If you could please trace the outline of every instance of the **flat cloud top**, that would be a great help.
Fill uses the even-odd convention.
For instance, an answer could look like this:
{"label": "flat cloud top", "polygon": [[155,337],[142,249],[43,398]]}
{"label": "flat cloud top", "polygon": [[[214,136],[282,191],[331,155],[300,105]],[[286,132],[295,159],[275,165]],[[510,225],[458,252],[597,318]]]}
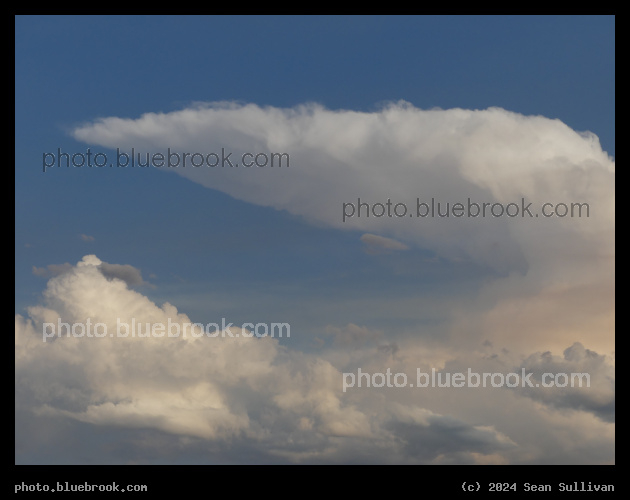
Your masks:
{"label": "flat cloud top", "polygon": [[[312,103],[286,109],[228,102],[198,103],[183,110],[167,113],[147,113],[136,119],[109,117],[74,128],[73,135],[77,140],[106,147],[148,152],[209,153],[233,152],[230,162],[238,165],[241,153],[287,153],[291,159],[289,167],[190,167],[165,169],[253,204],[275,207],[334,228],[365,231],[437,252],[443,258],[469,260],[503,272],[527,272],[534,266],[542,276],[559,273],[571,263],[582,267],[581,259],[609,259],[614,253],[614,160],[602,150],[597,137],[590,132],[576,132],[559,120],[536,116],[526,116],[499,108],[481,110],[451,109],[422,110],[402,101],[373,112],[333,111]],[[531,201],[534,214],[540,212],[543,203],[589,203],[589,217],[578,218],[468,217],[456,218],[354,217],[343,220],[343,203],[404,203],[412,216],[419,198],[428,203],[433,199],[445,203],[514,203],[520,209]],[[557,254],[570,248],[572,259]]]}

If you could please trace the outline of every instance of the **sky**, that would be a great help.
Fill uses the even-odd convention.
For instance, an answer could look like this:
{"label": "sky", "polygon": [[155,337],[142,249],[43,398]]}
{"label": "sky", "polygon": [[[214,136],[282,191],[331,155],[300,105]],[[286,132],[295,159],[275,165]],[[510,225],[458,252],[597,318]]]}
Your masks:
{"label": "sky", "polygon": [[[15,27],[15,464],[614,464],[615,271],[615,18],[606,16],[16,16]],[[419,387],[418,373],[461,374],[530,374],[534,386]],[[118,336],[122,325],[179,325],[180,336]],[[591,387],[542,387],[543,374],[588,373]],[[132,152],[157,161],[147,167],[116,166],[117,155]],[[64,158],[87,159],[88,147],[93,160],[108,158],[103,167],[66,166]],[[103,336],[73,335],[90,322],[102,324]],[[156,164],[170,153],[194,163],[182,167]],[[275,325],[290,325],[290,335],[262,335]],[[61,324],[79,325],[70,335],[60,334]],[[582,216],[569,217],[572,204],[582,204]],[[467,216],[478,204],[486,216]],[[397,383],[379,384],[389,372]]]}

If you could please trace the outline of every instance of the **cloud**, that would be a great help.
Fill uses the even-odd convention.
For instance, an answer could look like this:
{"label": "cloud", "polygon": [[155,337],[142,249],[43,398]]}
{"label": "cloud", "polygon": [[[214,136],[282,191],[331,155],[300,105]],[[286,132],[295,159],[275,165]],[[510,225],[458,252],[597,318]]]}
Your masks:
{"label": "cloud", "polygon": [[130,265],[110,264],[102,261],[99,267],[102,274],[108,279],[118,279],[124,281],[129,287],[138,286],[146,284],[142,277],[140,270]]}
{"label": "cloud", "polygon": [[475,426],[466,425],[454,418],[441,418],[425,410],[406,407],[398,407],[399,419],[389,423],[389,428],[393,430],[397,436],[404,440],[405,451],[411,456],[425,460],[431,460],[456,455],[462,452],[472,455],[476,454],[489,455],[501,450],[511,449],[517,446],[514,442],[491,427]]}
{"label": "cloud", "polygon": [[109,333],[118,332],[122,324],[189,324],[189,318],[167,302],[161,308],[144,296],[130,289],[124,281],[107,279],[101,271],[102,263],[96,256],[88,255],[69,271],[51,279],[44,293],[44,305],[28,308],[29,318],[16,315],[16,388],[33,402],[37,414],[47,417],[65,417],[89,424],[133,428],[151,428],[172,434],[214,440],[224,440],[233,437],[261,440],[266,439],[276,418],[286,421],[286,430],[328,436],[365,436],[371,433],[367,417],[339,401],[340,375],[328,362],[297,353],[289,354],[275,339],[247,337],[240,328],[233,328],[238,337],[170,338],[109,337],[98,338],[59,336],[42,343],[43,323],[88,324],[105,324]]}
{"label": "cloud", "polygon": [[[357,460],[357,453],[378,453],[384,463],[609,463],[614,461],[614,384],[615,278],[615,160],[603,151],[595,134],[575,131],[557,119],[524,115],[499,108],[422,110],[402,101],[372,112],[332,110],[313,104],[282,108],[225,102],[197,104],[173,113],[148,113],[136,119],[108,117],[76,128],[72,134],[77,140],[110,148],[155,152],[232,152],[233,160],[243,153],[289,153],[290,167],[161,168],[246,202],[286,211],[316,225],[357,232],[367,254],[392,253],[396,258],[382,259],[403,285],[366,296],[350,282],[342,292],[343,306],[325,299],[310,303],[322,318],[314,339],[332,338],[332,342],[320,341],[317,358],[330,364],[333,373],[398,371],[413,374],[416,368],[461,371],[467,368],[507,373],[526,363],[535,373],[591,371],[593,386],[587,392],[556,388],[552,391],[427,389],[420,393],[374,389],[352,391],[336,398],[356,425],[347,429],[346,418],[336,417],[326,427],[307,410],[299,414],[300,431],[345,430],[345,445],[331,446],[328,439],[314,441],[301,433],[305,449],[279,447],[275,456],[295,461]],[[466,205],[470,203],[513,203],[521,209],[530,202],[533,213],[539,213],[543,203],[589,203],[588,217],[415,217],[419,202]],[[402,416],[416,406],[421,397],[423,411],[436,415],[437,420],[419,425]],[[412,217],[379,215],[388,204],[404,203]],[[363,202],[362,215],[343,218],[344,203],[357,209]],[[364,443],[386,442],[380,449]]]}
{"label": "cloud", "polygon": [[[396,253],[390,263],[409,293],[383,291],[367,298],[355,296],[350,283],[342,306],[325,299],[310,303],[322,326],[312,336],[321,341],[316,355],[291,349],[270,338],[60,338],[43,343],[40,334],[43,323],[100,321],[114,331],[118,323],[192,322],[169,303],[159,306],[130,287],[144,284],[140,270],[128,265],[107,263],[90,254],[77,264],[33,268],[34,274],[50,278],[41,305],[29,307],[27,318],[16,314],[16,400],[25,422],[74,422],[77,428],[132,429],[146,437],[126,446],[126,456],[144,457],[179,450],[187,456],[203,456],[211,448],[215,457],[296,463],[609,463],[614,461],[614,160],[601,149],[596,135],[574,131],[560,121],[493,108],[482,110],[423,110],[400,101],[373,112],[333,111],[314,104],[285,109],[230,103],[199,104],[173,113],[148,113],[137,119],[105,118],[74,129],[75,139],[115,149],[155,152],[232,152],[237,162],[241,153],[289,153],[290,167],[161,168],[249,203],[284,210],[320,226],[358,232],[368,254]],[[553,390],[424,388],[413,390],[371,387],[342,392],[343,373],[398,371],[413,377],[416,369],[510,373],[523,365],[539,376],[544,372],[591,372],[592,387],[585,391],[558,387]],[[430,205],[433,199],[442,203],[531,203],[534,212],[544,203],[589,203],[589,218],[465,217],[432,218],[375,216],[343,217],[343,205],[404,203],[413,216],[419,199]],[[428,271],[436,266],[458,277],[446,284],[428,279]],[[381,321],[385,311],[399,321],[394,325]],[[471,285],[464,268],[482,277]],[[24,432],[19,448],[28,448],[29,434]],[[224,290],[215,290],[212,297],[225,302]]]}
{"label": "cloud", "polygon": [[409,250],[408,246],[400,242],[393,239],[367,233],[362,235],[360,239],[366,246],[366,253],[373,255],[384,253],[389,253],[398,250]]}
{"label": "cloud", "polygon": [[[527,370],[533,372],[532,383],[537,384],[554,382],[561,385],[550,390],[535,390],[531,388],[527,388],[523,391],[528,397],[554,407],[585,411],[590,412],[605,421],[614,422],[615,418],[615,379],[614,366],[609,358],[584,347],[581,343],[576,342],[565,350],[562,357],[556,356],[549,352],[532,354],[523,363]],[[557,379],[547,376],[543,382],[544,373],[553,374],[561,374]]]}
{"label": "cloud", "polygon": [[[143,278],[140,270],[130,265],[111,264],[102,261],[93,255],[84,257],[84,261],[96,266],[105,278],[109,280],[117,279],[123,281],[130,287],[139,286],[148,284]],[[53,264],[40,268],[33,266],[32,273],[37,276],[47,278],[57,276],[72,271],[74,266],[68,263],[59,265]]]}
{"label": "cloud", "polygon": [[351,323],[342,328],[328,325],[325,330],[325,334],[333,337],[333,344],[336,346],[353,347],[362,346],[368,342],[377,339],[383,335],[383,331],[372,330]]}
{"label": "cloud", "polygon": [[[27,308],[28,316],[15,316],[15,371],[18,450],[36,449],[44,435],[50,443],[66,439],[64,433],[76,428],[90,440],[89,426],[103,429],[119,447],[124,441],[128,458],[150,456],[149,449],[168,457],[175,453],[191,457],[213,449],[212,461],[228,456],[229,460],[267,463],[474,463],[565,462],[575,456],[588,463],[611,461],[610,423],[583,420],[593,412],[593,405],[575,404],[561,391],[558,405],[543,401],[550,411],[542,412],[531,404],[532,395],[506,390],[449,389],[391,389],[384,387],[342,392],[342,375],[360,368],[371,373],[390,369],[412,374],[416,367],[451,359],[449,367],[471,362],[471,352],[461,351],[459,362],[452,361],[457,352],[411,338],[388,344],[389,332],[376,331],[350,323],[344,328],[329,327],[327,332],[340,343],[313,356],[280,345],[277,339],[245,336],[239,327],[230,328],[237,336],[198,337],[79,337],[64,335],[42,342],[43,323],[102,324],[113,334],[125,325],[188,324],[194,321],[167,302],[159,306],[118,279],[109,279],[102,273],[102,260],[87,254],[79,263],[49,279],[41,304]],[[566,350],[558,368],[592,368],[595,375],[612,375],[600,356],[576,344]],[[474,357],[487,370],[500,363],[510,368],[514,360],[504,351],[499,358],[487,358],[487,345]],[[98,453],[102,462],[119,460],[112,455],[103,455],[103,443],[94,442],[92,453]],[[38,425],[50,430],[32,434],[21,429]],[[578,444],[589,450],[572,456]],[[79,454],[68,454],[66,460],[75,463]],[[566,415],[566,406],[572,407],[572,415]],[[134,431],[131,441],[125,431]],[[354,349],[337,349],[349,345]]]}
{"label": "cloud", "polygon": [[[372,236],[362,237],[368,253],[396,251],[391,241],[403,242],[410,249],[394,264],[397,275],[418,268],[413,260],[420,249],[427,263],[452,264],[454,274],[464,276],[457,266],[476,267],[487,276],[482,288],[468,298],[452,299],[439,307],[448,310],[450,325],[443,324],[446,341],[472,346],[484,338],[496,345],[507,344],[524,352],[562,349],[576,341],[609,355],[614,348],[615,162],[601,147],[595,134],[575,131],[557,119],[524,115],[496,107],[480,110],[454,108],[423,110],[405,102],[392,103],[374,112],[330,110],[314,103],[285,108],[223,102],[198,104],[171,113],[147,113],[136,119],[109,117],[79,126],[72,133],[77,140],[112,148],[153,152],[230,152],[236,164],[241,153],[289,153],[290,167],[210,167],[161,168],[246,202],[287,211],[315,224]],[[419,203],[450,205],[461,203],[468,209],[469,202],[519,206],[518,217],[415,217]],[[589,217],[528,217],[525,207],[540,215],[544,203],[558,204],[587,203]],[[398,203],[403,203],[412,217],[378,216],[389,201],[393,211]],[[353,204],[358,214],[343,221],[343,204]],[[364,207],[359,218],[358,205],[377,206],[377,213]]]}
{"label": "cloud", "polygon": [[82,240],[86,242],[91,242],[95,241],[95,237],[89,235],[81,234],[79,236],[81,240]]}
{"label": "cloud", "polygon": [[[148,113],[137,119],[105,118],[77,127],[72,134],[77,140],[112,148],[152,152],[168,150],[193,153],[232,152],[236,164],[241,153],[289,153],[289,168],[227,167],[163,168],[249,203],[285,210],[311,221],[339,229],[367,231],[436,252],[441,258],[469,260],[504,273],[534,271],[550,279],[573,271],[587,261],[605,261],[613,256],[614,206],[614,160],[603,151],[595,134],[576,132],[558,120],[537,116],[526,116],[499,108],[480,110],[450,109],[421,110],[406,102],[393,103],[376,112],[334,111],[312,104],[283,109],[225,102],[195,105],[172,113]],[[343,220],[343,203],[404,203],[411,215],[416,213],[418,198],[430,204],[432,198],[444,204],[490,203],[517,204],[521,213],[529,201],[534,212],[539,212],[543,203],[590,203],[590,218],[585,218],[462,217],[436,218],[357,216]]]}

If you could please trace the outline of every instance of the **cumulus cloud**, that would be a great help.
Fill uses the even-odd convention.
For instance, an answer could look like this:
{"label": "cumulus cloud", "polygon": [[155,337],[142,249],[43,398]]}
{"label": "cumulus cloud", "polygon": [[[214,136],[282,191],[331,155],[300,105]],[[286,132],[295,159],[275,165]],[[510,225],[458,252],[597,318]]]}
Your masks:
{"label": "cumulus cloud", "polygon": [[[70,421],[101,428],[143,429],[161,449],[184,449],[193,454],[210,448],[231,457],[254,456],[260,461],[331,463],[608,463],[614,461],[614,160],[602,150],[595,134],[573,130],[560,121],[493,108],[482,110],[423,110],[400,101],[373,112],[337,111],[310,104],[287,109],[232,103],[199,104],[171,113],[148,113],[136,119],[106,118],[75,128],[73,137],[90,144],[146,152],[231,153],[235,164],[243,153],[289,153],[290,167],[162,168],[246,202],[290,212],[318,225],[357,232],[367,254],[389,254],[396,273],[403,273],[421,261],[423,270],[434,264],[460,277],[452,286],[405,282],[411,293],[390,298],[391,289],[368,299],[348,297],[343,306],[354,313],[339,321],[325,317],[314,337],[321,342],[316,355],[292,350],[271,338],[234,337],[168,338],[62,338],[41,342],[43,323],[99,321],[115,332],[118,322],[190,324],[191,320],[168,302],[160,306],[131,288],[145,283],[139,270],[130,265],[105,263],[91,254],[78,263],[33,268],[33,273],[49,279],[41,304],[16,317],[16,396],[22,412],[49,421]],[[343,373],[398,371],[414,378],[416,369],[455,372],[511,372],[525,366],[537,381],[544,372],[590,372],[591,388],[556,387],[551,390],[452,388],[395,389],[375,387],[342,391]],[[432,217],[343,216],[344,204],[404,204],[413,216],[419,201],[449,203],[532,203],[531,212],[539,212],[542,203],[589,203],[589,218],[513,217]],[[415,326],[373,326],[364,317],[377,321],[384,310],[402,320],[419,317]],[[477,270],[484,278],[472,287],[459,266]],[[338,304],[321,303],[314,305],[341,317]],[[140,457],[148,454],[146,444],[131,445]]]}
{"label": "cumulus cloud", "polygon": [[[593,405],[572,403],[563,393],[555,407],[560,413],[541,412],[531,405],[531,395],[505,390],[435,389],[419,392],[384,387],[342,392],[342,375],[360,367],[370,372],[384,371],[385,366],[411,375],[417,366],[427,368],[435,362],[456,365],[451,351],[410,339],[400,343],[383,343],[389,334],[352,324],[342,328],[330,326],[326,331],[344,346],[351,345],[354,349],[323,349],[317,356],[292,350],[270,337],[257,338],[241,328],[231,327],[232,336],[167,337],[116,336],[122,325],[178,324],[181,329],[194,321],[167,302],[159,306],[120,279],[109,279],[102,273],[102,260],[88,254],[76,265],[49,280],[40,305],[29,307],[27,316],[15,315],[16,407],[27,423],[31,417],[52,426],[63,420],[110,430],[115,428],[157,433],[145,441],[133,442],[127,456],[147,455],[147,442],[161,443],[159,452],[198,453],[200,449],[215,449],[216,456],[250,456],[261,462],[320,463],[471,463],[566,462],[575,450],[577,436],[590,451],[579,455],[583,461],[610,461],[610,422],[584,422],[584,416],[593,413]],[[43,323],[87,324],[88,318],[93,326],[100,322],[113,336],[94,337],[65,335],[42,341]],[[589,368],[608,376],[612,374],[597,354],[577,344],[566,350],[558,368]],[[479,361],[487,368],[514,360],[479,357]],[[20,431],[16,449],[25,449],[34,437]],[[523,421],[515,422],[509,411],[518,411]],[[575,410],[572,417],[562,413],[568,404]],[[548,444],[553,443],[552,458],[546,458]],[[563,434],[554,434],[556,426],[564,428]],[[597,429],[591,437],[584,429]]]}
{"label": "cumulus cloud", "polygon": [[[576,342],[565,350],[562,357],[554,355],[550,352],[532,354],[523,363],[527,370],[533,373],[532,380],[534,384],[552,383],[561,385],[547,390],[536,390],[532,388],[525,388],[524,393],[533,399],[555,407],[576,410],[588,411],[605,421],[614,422],[615,416],[615,382],[614,365],[608,357],[586,348],[580,343]],[[543,374],[552,374],[554,378],[547,376],[543,379]]]}
{"label": "cumulus cloud", "polygon": [[[269,399],[263,403],[279,409],[302,406],[312,408],[320,429],[340,435],[367,432],[363,419],[355,419],[352,411],[341,408],[332,386],[338,381],[330,374],[336,372],[329,364],[316,361],[302,365],[299,371],[302,382],[296,381],[290,374],[298,368],[298,360],[281,361],[286,356],[275,340],[251,338],[245,336],[220,338],[162,338],[118,337],[119,325],[168,323],[191,324],[189,318],[167,302],[160,308],[144,296],[128,288],[124,281],[107,279],[99,269],[102,263],[96,256],[87,256],[71,271],[51,279],[44,294],[45,304],[29,308],[29,319],[16,316],[16,383],[28,387],[36,396],[39,413],[62,415],[93,424],[153,428],[168,432],[211,439],[243,434],[253,438],[265,436],[260,423],[251,423],[247,407],[248,398],[263,390]],[[43,323],[87,324],[88,317],[92,325],[103,324],[114,337],[96,338],[61,336],[42,343]],[[291,390],[285,389],[291,380]],[[280,364],[274,371],[273,363]]]}

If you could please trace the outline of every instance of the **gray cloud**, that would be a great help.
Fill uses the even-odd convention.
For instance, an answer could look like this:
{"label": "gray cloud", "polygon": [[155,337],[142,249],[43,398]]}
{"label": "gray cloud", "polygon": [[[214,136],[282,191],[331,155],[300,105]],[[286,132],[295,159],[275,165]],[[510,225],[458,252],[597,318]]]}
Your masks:
{"label": "gray cloud", "polygon": [[[544,373],[558,374],[567,374],[567,377],[559,376],[558,383],[562,385],[568,383],[567,387],[553,387],[544,389],[524,388],[523,393],[535,400],[554,407],[591,412],[606,422],[615,422],[615,379],[614,366],[608,357],[586,348],[580,343],[576,342],[565,350],[562,357],[553,355],[549,352],[533,354],[524,360],[523,366],[534,375],[530,378],[534,384],[542,384],[542,377]],[[585,374],[585,377],[575,377],[573,384],[578,387],[571,387],[571,374]],[[586,387],[587,374],[590,387]],[[550,378],[546,377],[545,382],[550,383]],[[580,379],[583,387],[580,387]]]}
{"label": "gray cloud", "polygon": [[[149,284],[143,278],[140,270],[130,265],[112,264],[99,260],[100,264],[97,266],[103,276],[109,280],[117,279],[123,281],[130,287],[139,286]],[[48,278],[61,275],[72,270],[74,266],[68,263],[58,265],[53,264],[40,268],[33,266],[32,273],[37,276]]]}
{"label": "gray cloud", "polygon": [[328,325],[325,330],[325,334],[334,338],[333,343],[335,346],[350,347],[357,347],[362,346],[369,342],[379,338],[383,335],[383,331],[372,330],[364,326],[362,327],[351,323],[342,328]]}
{"label": "gray cloud", "polygon": [[99,266],[101,273],[108,279],[119,279],[125,282],[130,287],[143,285],[146,284],[142,277],[140,270],[130,265],[110,264],[103,261]]}
{"label": "gray cloud", "polygon": [[366,246],[366,252],[373,255],[395,251],[408,250],[408,246],[400,242],[393,239],[367,233],[362,235],[360,239]]}

